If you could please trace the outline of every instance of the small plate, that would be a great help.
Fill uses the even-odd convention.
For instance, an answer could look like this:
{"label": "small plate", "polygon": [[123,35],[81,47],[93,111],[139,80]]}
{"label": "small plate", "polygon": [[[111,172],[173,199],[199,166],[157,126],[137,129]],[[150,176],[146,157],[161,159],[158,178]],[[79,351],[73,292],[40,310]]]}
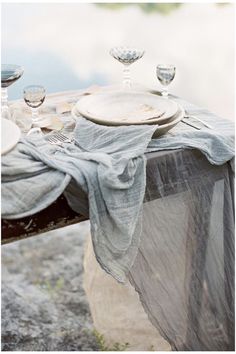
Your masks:
{"label": "small plate", "polygon": [[1,118],[1,155],[3,155],[7,153],[15,147],[19,140],[21,135],[21,132],[19,128],[16,124],[11,121],[4,118]]}
{"label": "small plate", "polygon": [[107,93],[100,93],[85,97],[77,102],[73,110],[75,115],[81,115],[96,123],[106,125],[121,125],[154,124],[165,124],[174,117],[178,110],[178,104],[174,101],[145,92],[131,91],[132,92],[124,91],[115,91]]}

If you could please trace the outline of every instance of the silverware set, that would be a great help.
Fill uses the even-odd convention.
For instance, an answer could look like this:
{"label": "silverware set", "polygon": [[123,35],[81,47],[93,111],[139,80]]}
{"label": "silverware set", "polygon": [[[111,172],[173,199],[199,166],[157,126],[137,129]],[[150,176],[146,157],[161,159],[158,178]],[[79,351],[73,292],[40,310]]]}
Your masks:
{"label": "silverware set", "polygon": [[[45,135],[45,140],[52,145],[64,146],[62,145],[65,143],[71,143],[75,140],[74,139],[67,136],[60,132],[56,132],[49,134]],[[193,115],[191,115],[186,112],[186,114],[182,120],[181,120],[183,123],[188,125],[198,130],[199,130],[203,129],[199,126],[194,124],[191,119],[195,120],[199,122],[204,126],[209,129],[213,129],[213,127],[212,126],[201,119]]]}
{"label": "silverware set", "polygon": [[[63,143],[71,143],[75,140],[73,138],[69,138],[69,137],[65,135],[60,132],[54,132],[54,133],[46,135],[45,138],[46,141],[53,145],[63,146]],[[199,118],[195,116],[189,115],[187,113],[181,121],[185,124],[186,124],[198,130],[201,130],[201,128],[190,121],[187,119],[191,119],[192,118],[199,122],[207,128],[209,129],[213,129],[213,127],[209,124],[205,122]]]}

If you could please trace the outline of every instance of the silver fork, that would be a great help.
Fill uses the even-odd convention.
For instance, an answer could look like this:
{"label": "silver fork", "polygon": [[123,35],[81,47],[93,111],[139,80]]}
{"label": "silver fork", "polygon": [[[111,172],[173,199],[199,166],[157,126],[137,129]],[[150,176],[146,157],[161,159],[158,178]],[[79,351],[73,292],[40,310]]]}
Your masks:
{"label": "silver fork", "polygon": [[50,144],[55,145],[63,146],[61,145],[64,143],[72,143],[73,141],[73,139],[68,137],[63,134],[59,132],[56,132],[50,135],[45,136],[45,140],[47,140]]}
{"label": "silver fork", "polygon": [[203,124],[203,125],[209,129],[213,129],[213,128],[212,126],[201,119],[195,116],[196,115],[186,114],[184,118],[189,119],[187,118],[192,118],[198,121]]}

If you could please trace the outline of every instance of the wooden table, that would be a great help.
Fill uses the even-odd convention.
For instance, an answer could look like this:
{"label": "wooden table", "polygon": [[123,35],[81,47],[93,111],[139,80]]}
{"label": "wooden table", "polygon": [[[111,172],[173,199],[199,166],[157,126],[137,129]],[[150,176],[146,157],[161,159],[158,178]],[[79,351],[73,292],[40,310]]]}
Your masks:
{"label": "wooden table", "polygon": [[1,243],[4,244],[15,241],[30,237],[36,235],[59,228],[71,225],[82,221],[87,220],[87,218],[73,211],[69,206],[64,196],[62,195],[53,203],[50,206],[36,214],[23,218],[14,220],[10,220],[2,219],[2,238]]}

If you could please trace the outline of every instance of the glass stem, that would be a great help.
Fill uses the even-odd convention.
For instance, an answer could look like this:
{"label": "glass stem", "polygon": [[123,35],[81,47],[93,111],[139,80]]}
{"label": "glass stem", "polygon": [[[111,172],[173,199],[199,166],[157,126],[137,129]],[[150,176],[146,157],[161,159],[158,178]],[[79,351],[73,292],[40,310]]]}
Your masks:
{"label": "glass stem", "polygon": [[1,91],[1,101],[2,107],[8,106],[8,97],[7,88],[2,88]]}
{"label": "glass stem", "polygon": [[33,124],[36,123],[38,123],[39,116],[38,112],[38,108],[35,108],[31,107],[32,116],[32,120]]}
{"label": "glass stem", "polygon": [[129,65],[125,64],[127,65],[124,65],[123,74],[123,85],[125,89],[130,89],[131,87],[131,83],[130,70]]}
{"label": "glass stem", "polygon": [[10,112],[8,105],[8,93],[7,88],[1,88],[1,113],[2,117],[7,119],[11,119]]}
{"label": "glass stem", "polygon": [[163,86],[162,94],[162,96],[167,97],[168,97],[169,91],[168,92],[168,87],[167,86]]}

